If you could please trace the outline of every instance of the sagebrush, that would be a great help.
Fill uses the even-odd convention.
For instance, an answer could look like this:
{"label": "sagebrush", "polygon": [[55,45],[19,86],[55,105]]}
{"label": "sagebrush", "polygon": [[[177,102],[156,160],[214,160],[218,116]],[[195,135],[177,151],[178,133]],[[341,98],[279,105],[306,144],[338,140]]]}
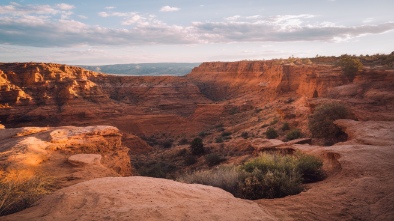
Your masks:
{"label": "sagebrush", "polygon": [[303,189],[303,183],[317,181],[324,178],[324,174],[322,168],[322,161],[316,157],[297,152],[293,154],[269,153],[263,153],[258,157],[250,160],[242,165],[234,166],[219,167],[211,170],[203,171],[199,171],[179,178],[179,181],[189,183],[198,183],[218,187],[230,192],[237,197],[249,199],[272,198],[282,197],[300,193]]}
{"label": "sagebrush", "polygon": [[51,192],[53,181],[51,177],[32,171],[28,170],[11,170],[1,175],[0,180],[0,216],[9,214],[17,212],[29,207],[36,201],[40,198],[47,194]]}
{"label": "sagebrush", "polygon": [[317,106],[312,115],[309,116],[308,123],[309,129],[313,137],[322,138],[332,139],[339,138],[343,132],[339,127],[334,124],[334,121],[338,119],[345,119],[349,118],[350,112],[343,104],[339,103],[331,102],[333,103],[328,103]]}

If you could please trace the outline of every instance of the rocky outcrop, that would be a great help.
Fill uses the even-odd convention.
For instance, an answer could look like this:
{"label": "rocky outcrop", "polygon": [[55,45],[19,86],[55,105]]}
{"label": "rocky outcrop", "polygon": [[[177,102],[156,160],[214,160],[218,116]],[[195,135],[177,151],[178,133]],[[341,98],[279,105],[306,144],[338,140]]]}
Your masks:
{"label": "rocky outcrop", "polygon": [[341,119],[333,122],[340,127],[348,136],[348,141],[345,143],[356,143],[370,145],[383,146],[387,146],[394,145],[394,126],[393,122],[387,121],[357,121],[345,119]]}
{"label": "rocky outcrop", "polygon": [[[30,170],[43,173],[55,177],[57,182],[64,180],[73,180],[73,182],[59,184],[60,186],[73,184],[73,183],[104,176],[126,176],[132,174],[130,162],[130,158],[128,154],[129,149],[122,146],[121,141],[122,136],[117,128],[109,126],[100,126],[78,127],[67,126],[55,128],[48,127],[44,128],[38,127],[13,128],[0,130],[1,155],[0,164],[2,171],[19,170]],[[95,170],[87,167],[91,165],[95,166]],[[89,173],[86,173],[85,169],[89,169]],[[80,175],[84,171],[85,176]]]}
{"label": "rocky outcrop", "polygon": [[255,203],[235,198],[229,193],[217,188],[194,184],[184,184],[169,180],[158,179],[145,177],[129,177],[125,178],[102,178],[78,184],[61,190],[41,200],[38,205],[19,213],[3,218],[4,221],[29,219],[30,220],[109,220],[235,220],[277,220],[270,215]]}

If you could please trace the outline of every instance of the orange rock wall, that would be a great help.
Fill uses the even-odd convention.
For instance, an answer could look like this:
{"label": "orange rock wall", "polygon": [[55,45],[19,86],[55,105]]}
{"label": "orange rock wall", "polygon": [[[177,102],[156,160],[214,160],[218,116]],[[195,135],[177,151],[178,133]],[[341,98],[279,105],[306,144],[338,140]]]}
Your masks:
{"label": "orange rock wall", "polygon": [[215,100],[222,100],[253,92],[255,93],[270,94],[272,99],[283,93],[291,92],[295,92],[300,95],[310,97],[327,95],[330,88],[346,83],[346,79],[341,74],[341,70],[332,66],[324,65],[300,65],[280,64],[276,61],[241,61],[239,62],[210,62],[204,63],[194,69],[187,77],[198,85],[206,96]]}

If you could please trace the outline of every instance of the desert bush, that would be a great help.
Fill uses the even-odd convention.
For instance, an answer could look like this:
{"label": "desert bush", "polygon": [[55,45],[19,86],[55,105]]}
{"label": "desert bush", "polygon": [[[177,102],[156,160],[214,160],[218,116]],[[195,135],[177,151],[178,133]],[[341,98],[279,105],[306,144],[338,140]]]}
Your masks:
{"label": "desert bush", "polygon": [[319,159],[316,157],[310,155],[304,154],[298,152],[294,155],[297,157],[298,161],[297,170],[302,174],[303,182],[304,183],[309,183],[319,181],[324,179],[325,178],[325,174],[323,170],[322,171],[323,162]]}
{"label": "desert bush", "polygon": [[356,74],[360,72],[363,68],[363,64],[361,63],[360,59],[354,56],[350,56],[345,54],[346,55],[341,55],[339,62],[339,64],[341,67],[344,75],[352,82]]}
{"label": "desert bush", "polygon": [[297,194],[303,190],[302,183],[306,181],[310,182],[319,180],[323,178],[322,161],[315,157],[298,152],[291,155],[284,155],[276,153],[270,153],[272,154],[265,153],[256,158],[245,163],[242,168],[246,173],[246,177],[242,184],[241,190],[243,198],[252,199],[285,197],[283,196]]}
{"label": "desert bush", "polygon": [[204,154],[205,150],[204,146],[203,145],[202,139],[200,138],[195,138],[192,142],[190,146],[191,152],[194,155],[199,155]]}
{"label": "desert bush", "polygon": [[215,140],[216,143],[223,143],[223,138],[221,137],[216,137]]}
{"label": "desert bush", "polygon": [[177,152],[176,156],[186,156],[188,154],[188,150],[184,148],[182,149],[181,149]]}
{"label": "desert bush", "polygon": [[273,139],[278,137],[278,133],[277,132],[274,128],[270,127],[269,127],[265,133],[267,138],[269,139]]}
{"label": "desert bush", "polygon": [[234,193],[238,192],[239,187],[239,183],[241,179],[241,174],[238,169],[234,166],[220,166],[211,170],[202,171],[198,171],[191,174],[188,174],[179,178],[178,177],[178,181],[186,183],[194,183],[207,185],[217,187],[227,191],[234,194],[235,195],[239,195]]}
{"label": "desert bush", "polygon": [[151,161],[147,161],[149,162],[139,162],[135,164],[136,169],[138,174],[142,176],[154,177],[157,178],[169,178],[172,172],[173,173],[177,169],[175,165],[169,164],[165,162]]}
{"label": "desert bush", "polygon": [[153,136],[148,137],[144,137],[143,135],[142,139],[146,141],[150,146],[154,146],[158,144],[158,142],[155,136],[151,135]]}
{"label": "desert bush", "polygon": [[348,118],[349,114],[348,110],[343,104],[337,103],[328,103],[320,105],[316,108],[312,115],[309,116],[308,123],[309,129],[313,137],[330,139],[337,138],[343,133],[340,128],[335,125],[334,121],[338,119],[344,119]]}
{"label": "desert bush", "polygon": [[290,127],[288,123],[287,122],[283,123],[283,124],[281,128],[282,131],[285,131],[290,129]]}
{"label": "desert bush", "polygon": [[242,132],[241,137],[245,139],[249,138],[249,136],[248,132]]}
{"label": "desert bush", "polygon": [[322,169],[322,164],[321,159],[298,152],[294,154],[282,154],[281,153],[264,153],[240,166],[223,167],[219,167],[212,170],[204,171],[200,171],[184,176],[179,179],[181,182],[192,183],[198,183],[218,187],[230,192],[235,196],[248,199],[273,198],[282,197],[300,193],[303,189],[302,183],[321,180],[324,176]]}
{"label": "desert bush", "polygon": [[296,170],[292,170],[288,173],[284,171],[276,170],[263,172],[258,169],[256,169],[247,176],[242,184],[241,188],[242,198],[250,199],[252,200],[264,198],[277,198],[300,193],[303,189],[300,177],[300,175]]}
{"label": "desert bush", "polygon": [[236,115],[234,114],[240,113],[240,108],[236,106],[235,107],[231,107],[229,110],[229,114],[232,115]]}
{"label": "desert bush", "polygon": [[211,167],[216,165],[220,163],[225,160],[224,158],[215,153],[211,153],[205,156],[205,161],[208,165],[209,166]]}
{"label": "desert bush", "polygon": [[277,124],[278,123],[278,119],[276,118],[274,118],[270,123],[271,126]]}
{"label": "desert bush", "polygon": [[286,136],[287,141],[288,140],[292,140],[300,138],[302,135],[300,130],[298,129],[294,129],[290,131],[289,131]]}
{"label": "desert bush", "polygon": [[1,176],[0,181],[0,216],[9,214],[17,212],[29,207],[36,201],[43,196],[51,192],[50,189],[52,188],[53,180],[49,177],[42,174],[37,174],[33,172],[25,170],[12,170]]}
{"label": "desert bush", "polygon": [[167,148],[171,148],[173,144],[173,140],[168,140],[164,141],[162,145],[163,147],[164,148],[169,149]]}
{"label": "desert bush", "polygon": [[184,145],[189,144],[189,142],[187,138],[183,138],[179,141],[178,145]]}
{"label": "desert bush", "polygon": [[205,131],[201,131],[198,135],[199,137],[203,138],[210,134],[210,133]]}
{"label": "desert bush", "polygon": [[224,137],[230,136],[233,134],[231,132],[225,131],[223,132],[222,132],[221,136]]}
{"label": "desert bush", "polygon": [[187,155],[184,159],[184,163],[187,167],[188,166],[195,164],[197,162],[197,158],[193,155]]}

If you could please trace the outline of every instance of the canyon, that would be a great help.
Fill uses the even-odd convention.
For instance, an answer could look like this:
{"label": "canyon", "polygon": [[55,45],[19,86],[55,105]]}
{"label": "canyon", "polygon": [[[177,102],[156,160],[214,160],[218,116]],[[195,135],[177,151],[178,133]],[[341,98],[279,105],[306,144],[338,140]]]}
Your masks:
{"label": "canyon", "polygon": [[[390,220],[394,218],[392,197],[394,193],[392,165],[394,129],[394,69],[371,66],[366,66],[350,81],[340,67],[333,64],[297,63],[280,60],[265,61],[206,62],[193,69],[190,74],[183,76],[115,76],[86,70],[82,68],[59,64],[31,63],[0,63],[0,122],[6,129],[0,129],[1,170],[33,168],[55,178],[58,190],[39,201],[35,206],[21,212],[6,216],[4,220],[50,220],[54,218],[69,220],[77,219],[88,220],[92,217],[99,219],[129,220],[131,214],[135,219],[162,220],[301,220],[352,220]],[[279,199],[250,201],[235,198],[230,194],[217,188],[138,176],[138,164],[161,161],[178,169],[167,178],[186,172],[209,168],[201,156],[194,165],[184,165],[181,152],[189,147],[186,141],[200,136],[210,152],[224,156],[224,164],[238,164],[266,149],[287,149],[298,150],[321,158],[329,178],[317,183],[309,184],[306,190],[300,194]],[[327,147],[321,139],[312,138],[308,126],[308,118],[318,105],[331,102],[338,102],[346,106],[352,113],[351,120],[339,120],[335,122],[347,135],[347,140]],[[283,123],[300,130],[304,138],[291,141],[286,141],[286,134],[279,130]],[[279,138],[266,139],[265,133],[269,125],[279,131]],[[216,140],[225,133],[229,134],[222,143]],[[85,215],[77,213],[76,208],[82,209]],[[138,198],[139,206],[131,203]],[[162,147],[170,141],[170,148]]]}

